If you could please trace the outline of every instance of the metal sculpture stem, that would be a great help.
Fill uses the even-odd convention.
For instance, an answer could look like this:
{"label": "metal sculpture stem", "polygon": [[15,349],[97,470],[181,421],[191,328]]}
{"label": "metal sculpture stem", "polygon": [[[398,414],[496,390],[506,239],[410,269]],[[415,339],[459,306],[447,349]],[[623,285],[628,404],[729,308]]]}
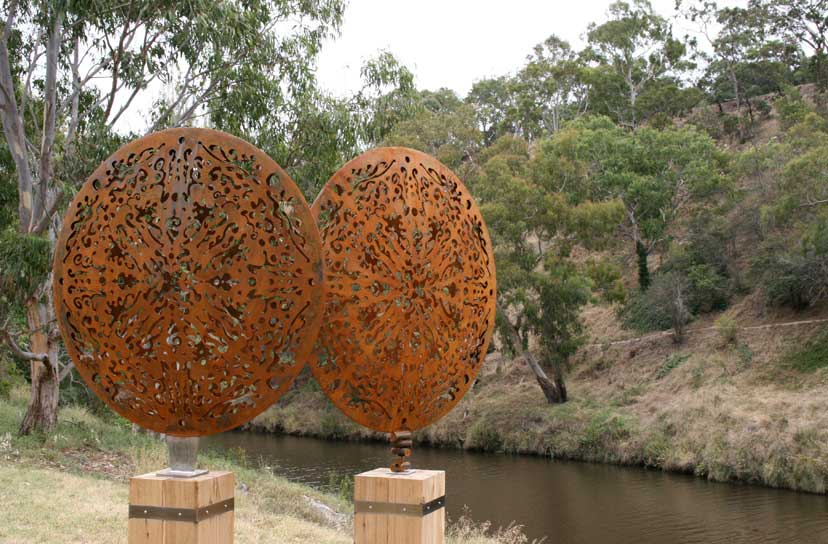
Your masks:
{"label": "metal sculpture stem", "polygon": [[209,471],[196,468],[199,439],[198,437],[180,437],[168,435],[166,439],[169,455],[169,468],[159,472],[159,475],[187,478],[205,474]]}
{"label": "metal sculpture stem", "polygon": [[391,464],[390,469],[392,472],[399,473],[411,470],[411,463],[406,460],[411,454],[413,443],[412,435],[411,431],[397,431],[390,434],[390,441],[392,446],[391,451],[392,455],[397,456],[397,459]]}

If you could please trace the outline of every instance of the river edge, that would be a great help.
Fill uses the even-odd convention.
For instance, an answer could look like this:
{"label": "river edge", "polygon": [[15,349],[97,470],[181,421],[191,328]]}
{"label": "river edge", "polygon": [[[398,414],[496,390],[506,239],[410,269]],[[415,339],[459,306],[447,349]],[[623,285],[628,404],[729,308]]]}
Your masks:
{"label": "river edge", "polygon": [[[473,388],[455,409],[435,424],[415,433],[415,444],[497,453],[544,456],[548,458],[639,467],[693,475],[713,481],[757,485],[825,495],[828,482],[828,396],[823,386],[801,390],[782,389],[772,386],[734,383],[734,379],[710,379],[698,385],[699,367],[710,376],[712,365],[717,372],[727,373],[727,352],[710,361],[709,356],[688,354],[684,366],[673,371],[671,376],[648,379],[657,383],[597,387],[591,376],[603,362],[583,363],[570,384],[571,401],[554,407],[545,403],[540,389],[520,363],[487,366]],[[385,435],[362,428],[345,417],[331,405],[314,381],[307,374],[283,399],[245,427],[249,430],[336,440],[385,442]]]}
{"label": "river edge", "polygon": [[[166,448],[162,441],[146,434],[133,432],[130,424],[109,411],[97,416],[84,407],[73,406],[61,408],[57,430],[47,435],[17,436],[17,428],[26,409],[26,391],[21,388],[12,391],[10,400],[0,399],[0,505],[0,542],[11,544],[38,543],[53,544],[98,542],[112,544],[127,542],[128,481],[131,476],[152,472],[166,465]],[[352,544],[353,505],[348,499],[301,484],[291,482],[244,456],[200,451],[198,465],[215,470],[231,470],[236,476],[236,519],[235,540],[238,544],[275,543]],[[447,532],[447,544],[528,544],[528,540],[519,527],[493,530],[487,525],[464,517],[450,523]]]}

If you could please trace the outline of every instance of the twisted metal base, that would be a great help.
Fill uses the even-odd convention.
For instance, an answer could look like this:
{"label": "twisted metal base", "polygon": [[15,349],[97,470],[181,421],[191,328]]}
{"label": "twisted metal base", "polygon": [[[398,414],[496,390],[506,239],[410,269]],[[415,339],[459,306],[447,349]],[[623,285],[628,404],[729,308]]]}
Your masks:
{"label": "twisted metal base", "polygon": [[391,465],[390,470],[395,473],[401,473],[411,471],[411,463],[406,460],[411,454],[413,443],[412,435],[411,431],[398,431],[390,434],[389,438],[392,446],[391,450],[391,454],[398,457]]}

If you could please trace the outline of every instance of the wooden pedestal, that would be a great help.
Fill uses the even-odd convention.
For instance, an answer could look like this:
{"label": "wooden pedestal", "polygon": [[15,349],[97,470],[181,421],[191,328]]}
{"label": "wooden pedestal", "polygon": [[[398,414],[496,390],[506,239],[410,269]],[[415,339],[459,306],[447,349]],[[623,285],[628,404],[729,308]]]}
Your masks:
{"label": "wooden pedestal", "polygon": [[131,478],[129,498],[129,544],[232,544],[234,521],[234,494],[235,482],[233,473],[216,471],[192,478],[180,478],[161,476],[151,473]]}
{"label": "wooden pedestal", "polygon": [[415,470],[408,473],[392,473],[387,467],[362,473],[355,477],[354,499],[355,515],[354,524],[355,544],[443,544],[445,535],[445,471]]}

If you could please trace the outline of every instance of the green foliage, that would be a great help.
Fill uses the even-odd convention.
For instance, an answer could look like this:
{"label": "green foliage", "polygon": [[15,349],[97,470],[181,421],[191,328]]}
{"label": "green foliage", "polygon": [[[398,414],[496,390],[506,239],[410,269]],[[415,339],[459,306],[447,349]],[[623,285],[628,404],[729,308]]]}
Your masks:
{"label": "green foliage", "polygon": [[667,77],[673,71],[680,72],[685,66],[683,59],[686,52],[684,44],[673,38],[671,26],[666,19],[656,14],[648,0],[634,0],[631,4],[620,0],[610,5],[608,10],[609,20],[601,25],[591,24],[588,29],[589,55],[599,63],[590,73],[589,80],[592,85],[591,100],[596,106],[598,112],[611,116],[621,125],[636,128],[643,119],[656,112],[641,108],[647,105],[648,100],[640,101],[639,95],[649,96],[649,103],[668,103],[680,92],[678,86]]}
{"label": "green foliage", "polygon": [[469,159],[476,156],[481,145],[482,136],[477,126],[473,107],[460,101],[453,91],[443,89],[437,92],[422,92],[421,97],[422,109],[408,119],[400,121],[389,132],[382,143],[384,145],[410,147],[433,155],[462,178],[466,178]]}
{"label": "green foliage", "polygon": [[626,304],[619,309],[619,317],[625,327],[642,332],[661,331],[668,330],[672,325],[672,319],[669,305],[660,295],[660,289],[642,291],[636,291],[630,295]]}
{"label": "green foliage", "polygon": [[738,323],[736,319],[730,315],[724,314],[714,322],[714,326],[721,340],[723,345],[732,344],[736,342],[739,329]]}
{"label": "green foliage", "polygon": [[[529,335],[535,335],[540,340],[541,360],[555,370],[556,376],[561,376],[569,358],[584,342],[580,310],[590,299],[590,281],[569,258],[574,245],[594,246],[603,244],[601,238],[614,231],[620,216],[620,208],[616,201],[592,202],[585,199],[575,203],[550,180],[530,177],[530,160],[526,141],[506,135],[497,141],[479,157],[485,162],[472,185],[493,238],[498,268],[499,308],[508,310],[510,316],[500,315],[498,323],[507,347],[513,350],[525,349]],[[515,332],[523,345],[513,346]]]}
{"label": "green foliage", "polygon": [[44,282],[51,270],[51,243],[46,239],[38,236],[22,235],[11,229],[7,229],[0,234],[0,303],[4,306],[12,305],[23,306],[28,299],[35,294],[36,289]]}
{"label": "green foliage", "polygon": [[584,271],[586,275],[592,282],[592,289],[599,294],[602,300],[609,303],[621,303],[625,301],[627,297],[627,291],[622,280],[622,272],[620,267],[616,264],[606,259],[599,260],[593,259],[588,259],[584,266]]}
{"label": "green foliage", "polygon": [[787,86],[784,90],[784,96],[777,100],[774,104],[779,117],[782,129],[787,131],[793,126],[804,121],[806,117],[809,113],[813,112],[813,108],[808,105],[803,99],[801,94],[797,88],[793,86]]}
{"label": "green foliage", "polygon": [[682,353],[674,353],[667,358],[657,372],[655,377],[658,380],[662,379],[684,363],[690,358],[690,354]]}
{"label": "green foliage", "polygon": [[343,474],[333,471],[329,471],[327,479],[327,490],[332,492],[344,501],[349,502],[353,501],[354,495],[354,476],[350,474]]}
{"label": "green foliage", "polygon": [[828,367],[828,331],[823,330],[803,345],[798,343],[793,349],[783,356],[782,365],[802,373],[809,373],[824,368]]}

